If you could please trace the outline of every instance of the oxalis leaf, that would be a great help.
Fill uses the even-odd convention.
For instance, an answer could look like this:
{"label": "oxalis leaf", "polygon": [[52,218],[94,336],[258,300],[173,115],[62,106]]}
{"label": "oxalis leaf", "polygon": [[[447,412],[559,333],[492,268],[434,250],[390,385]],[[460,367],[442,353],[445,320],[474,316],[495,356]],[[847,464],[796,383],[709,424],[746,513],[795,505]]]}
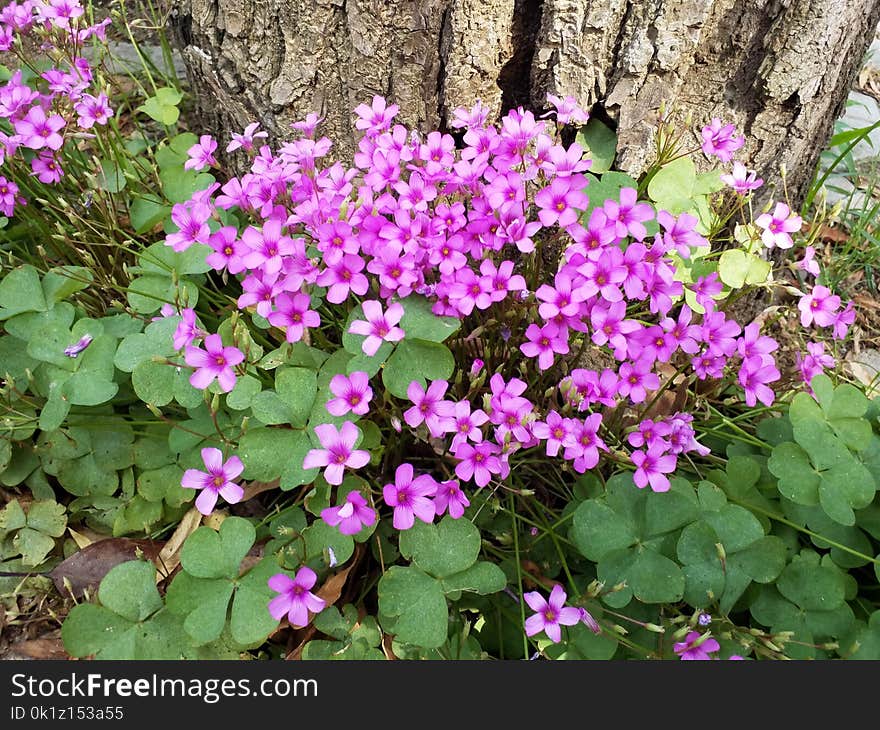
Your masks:
{"label": "oxalis leaf", "polygon": [[384,574],[378,584],[380,623],[385,631],[394,635],[398,641],[426,648],[437,648],[445,643],[448,629],[448,608],[440,582],[415,567],[392,566]]}
{"label": "oxalis leaf", "polygon": [[400,538],[400,551],[406,557],[411,558],[414,563],[425,572],[437,578],[445,578],[470,568],[477,560],[481,543],[479,530],[467,519],[455,519],[448,515],[437,524],[426,524],[418,521],[412,528],[401,533]]}
{"label": "oxalis leaf", "polygon": [[410,384],[415,381],[425,388],[428,380],[447,379],[452,375],[455,365],[454,359],[449,349],[441,344],[417,339],[409,340],[405,339],[399,343],[385,365],[382,376],[385,387],[395,396],[402,399],[407,397],[407,390]]}

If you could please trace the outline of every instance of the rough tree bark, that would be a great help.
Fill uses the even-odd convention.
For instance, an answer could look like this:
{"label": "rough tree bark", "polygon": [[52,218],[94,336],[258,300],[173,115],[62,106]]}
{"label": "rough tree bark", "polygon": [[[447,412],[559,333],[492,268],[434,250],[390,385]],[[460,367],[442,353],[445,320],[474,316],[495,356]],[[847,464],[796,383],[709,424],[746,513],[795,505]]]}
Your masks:
{"label": "rough tree bark", "polygon": [[481,100],[498,115],[515,106],[543,109],[547,93],[575,96],[583,106],[616,122],[619,138],[617,166],[633,174],[640,173],[652,151],[650,143],[660,102],[665,101],[700,124],[716,116],[746,132],[747,145],[737,156],[768,179],[777,179],[780,164],[787,165],[789,193],[796,199],[805,190],[880,17],[880,0],[174,0],[170,20],[197,95],[200,121],[219,135],[240,129],[257,118],[273,135],[284,136],[290,123],[315,110],[327,119],[322,131],[335,141],[338,155],[350,156],[355,140],[352,108],[380,93],[401,105],[401,121],[426,129],[444,126],[454,108]]}

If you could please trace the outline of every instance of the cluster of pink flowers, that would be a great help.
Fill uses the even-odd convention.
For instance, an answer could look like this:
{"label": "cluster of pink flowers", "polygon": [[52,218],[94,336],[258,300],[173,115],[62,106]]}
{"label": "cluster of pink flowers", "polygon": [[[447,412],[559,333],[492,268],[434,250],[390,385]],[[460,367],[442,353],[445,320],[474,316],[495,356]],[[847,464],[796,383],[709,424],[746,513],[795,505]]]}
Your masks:
{"label": "cluster of pink flowers", "polygon": [[[535,363],[537,377],[565,359],[567,375],[555,383],[562,405],[540,405],[521,379],[492,372],[479,404],[482,362],[471,367],[469,397],[457,400],[447,380],[410,384],[400,423],[422,438],[443,441],[454,460],[454,478],[442,482],[403,463],[382,494],[400,530],[447,512],[458,517],[468,504],[462,485],[484,486],[509,475],[511,454],[537,447],[568,462],[577,473],[593,469],[610,448],[602,411],[622,406],[635,413],[646,410],[663,384],[657,364],[682,365],[701,380],[727,378],[741,386],[747,405],[774,403],[772,383],[780,378],[773,354],[777,347],[755,321],[744,328],[716,305],[723,288],[716,273],[685,286],[676,275],[676,262],[708,244],[693,216],[656,212],[631,187],[591,208],[586,173],[590,164],[579,145],[562,146],[548,123],[521,109],[510,111],[499,128],[488,124],[486,108],[458,109],[452,121],[462,140],[436,131],[423,136],[393,121],[398,109],[378,96],[357,108],[355,126],[363,132],[351,169],[324,159],[332,148],[329,139],[315,137],[320,119],[313,115],[293,127],[301,134],[275,151],[267,146],[256,148],[257,126],[251,125],[226,148],[251,156],[250,172],[198,193],[172,211],[178,229],[165,242],[180,251],[197,242],[210,246],[209,265],[241,277],[240,309],[253,308],[291,342],[310,338],[309,330],[321,327],[324,306],[360,304],[363,315],[348,326],[368,357],[406,338],[401,300],[415,293],[428,298],[435,314],[465,319],[473,315],[497,327],[495,334]],[[303,467],[323,469],[328,483],[341,485],[345,468],[360,469],[369,462],[369,452],[355,448],[357,418],[369,415],[373,393],[368,375],[361,371],[333,377],[327,411],[334,416],[352,415],[340,428],[326,424],[314,428],[322,447],[308,452]],[[641,419],[626,438],[637,486],[665,492],[680,453],[708,453],[697,441],[690,414],[678,413],[657,420]],[[233,387],[240,351],[199,330],[191,316],[177,330],[196,384],[218,381],[223,391]],[[360,493],[353,492],[322,516],[351,535],[375,521],[376,513]],[[535,258],[544,239],[561,234],[568,243],[554,268],[537,278],[516,262],[524,256]],[[703,148],[727,162],[741,143],[726,126],[710,125]],[[825,326],[839,304],[818,286],[801,303],[811,322]],[[777,247],[801,225],[780,203],[764,226]],[[581,367],[571,358],[587,343],[608,350],[617,364],[597,370]],[[215,164],[216,141],[204,135],[189,152],[192,168]],[[207,225],[220,209],[234,209],[251,217],[241,230]],[[762,182],[735,166],[731,179],[737,191],[748,192]],[[570,100],[552,99],[559,115],[582,121],[586,115]],[[680,301],[690,287],[697,309]],[[204,350],[191,343],[204,337]]]}
{"label": "cluster of pink flowers", "polygon": [[[36,35],[44,47],[60,49],[64,62],[34,77],[35,88],[24,82],[21,70],[17,70],[0,89],[0,119],[5,119],[11,127],[12,134],[0,133],[0,167],[18,159],[31,170],[29,174],[45,184],[57,184],[63,175],[60,152],[66,141],[74,135],[81,138],[97,125],[106,125],[113,113],[106,94],[93,88],[94,74],[90,63],[82,54],[83,43],[93,36],[103,41],[109,20],[87,27],[80,20],[85,10],[79,0],[26,0],[9,3],[0,12],[0,51],[10,51],[17,36]],[[13,216],[16,206],[26,204],[17,184],[0,176],[0,214]]]}

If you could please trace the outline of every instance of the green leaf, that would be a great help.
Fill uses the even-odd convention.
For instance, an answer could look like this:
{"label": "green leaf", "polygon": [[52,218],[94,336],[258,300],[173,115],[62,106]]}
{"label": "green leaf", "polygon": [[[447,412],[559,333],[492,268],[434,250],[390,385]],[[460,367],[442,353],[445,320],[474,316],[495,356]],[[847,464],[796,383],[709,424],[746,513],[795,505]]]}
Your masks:
{"label": "green leaf", "polygon": [[676,478],[671,481],[671,490],[664,493],[645,492],[645,517],[643,533],[644,537],[648,537],[666,534],[694,521],[699,515],[698,502],[695,496],[693,487],[686,479]]}
{"label": "green leaf", "polygon": [[207,526],[198,527],[187,539],[181,551],[181,564],[186,571],[195,577],[206,578],[234,578],[238,576],[241,562],[256,540],[256,531],[249,520],[238,517],[227,517],[221,524],[218,532]]}
{"label": "green leaf", "polygon": [[266,425],[274,425],[289,424],[292,419],[292,415],[291,410],[287,402],[274,390],[267,390],[258,393],[252,400],[251,405],[253,415],[257,420]]}
{"label": "green leaf", "polygon": [[688,157],[681,157],[663,166],[654,176],[648,184],[647,192],[650,199],[656,203],[658,207],[666,210],[673,214],[683,213],[692,207],[692,196],[696,181],[696,172],[693,161]]}
{"label": "green leaf", "polygon": [[613,130],[597,119],[593,118],[588,121],[586,125],[579,128],[576,137],[575,141],[587,150],[591,159],[590,172],[600,174],[608,171],[613,163],[616,154],[617,138]]}
{"label": "green leaf", "polygon": [[153,273],[168,276],[174,271],[179,276],[204,273],[212,269],[206,261],[206,257],[213,251],[209,246],[198,243],[192,244],[183,251],[178,252],[161,242],[157,242],[140,252],[138,257],[139,273]]}
{"label": "green leaf", "polygon": [[722,594],[726,582],[725,573],[716,544],[720,542],[718,536],[712,527],[705,522],[696,522],[687,526],[682,532],[676,547],[676,552],[686,579],[684,598],[689,604],[698,607],[709,604],[709,593],[716,597]]}
{"label": "green leaf", "polygon": [[133,622],[142,621],[162,607],[163,603],[156,586],[155,578],[156,570],[152,563],[135,560],[122,563],[111,569],[102,580],[98,592],[98,597],[102,605],[114,613]]}
{"label": "green leaf", "polygon": [[448,379],[452,375],[455,365],[454,358],[448,348],[441,344],[416,339],[412,340],[405,339],[399,343],[383,369],[383,383],[392,395],[403,399],[407,398],[407,389],[412,382],[418,382],[423,388],[427,387],[427,380]]}
{"label": "green leaf", "polygon": [[179,110],[177,106],[180,102],[182,98],[182,94],[174,88],[165,87],[157,90],[155,95],[147,98],[143,104],[137,107],[137,111],[142,111],[155,121],[168,126],[175,124],[178,120],[179,116]]}
{"label": "green leaf", "polygon": [[738,289],[746,285],[755,285],[765,282],[770,273],[771,267],[770,262],[739,249],[728,249],[722,253],[719,259],[718,272],[723,283],[733,289]]}
{"label": "green leaf", "polygon": [[782,572],[776,582],[776,586],[784,597],[806,610],[828,611],[838,608],[845,601],[845,591],[844,574],[836,569],[816,564],[797,556]]}
{"label": "green leaf", "polygon": [[0,529],[9,532],[20,529],[26,526],[27,522],[26,515],[18,500],[12,499],[0,512]]}
{"label": "green leaf", "polygon": [[238,583],[233,600],[230,618],[230,628],[233,639],[244,646],[263,644],[269,634],[278,627],[279,623],[272,617],[267,608],[268,604],[275,594],[268,586],[268,580],[272,575],[282,572],[274,558],[270,556],[265,558],[248,572]]}
{"label": "green leaf", "polygon": [[115,382],[106,378],[102,375],[82,368],[65,381],[62,387],[62,394],[67,398],[71,405],[93,406],[108,402],[119,392],[119,385]]}
{"label": "green leaf", "polygon": [[226,403],[229,408],[240,411],[249,408],[255,396],[261,391],[262,385],[258,379],[250,375],[246,375],[237,379],[235,387],[226,395]]}
{"label": "green leaf", "polygon": [[50,268],[45,274],[42,281],[42,286],[45,297],[47,303],[54,304],[66,299],[74,293],[86,288],[94,281],[94,275],[90,269],[79,266],[66,265]]}
{"label": "green leaf", "polygon": [[304,557],[306,561],[318,558],[322,559],[325,565],[330,566],[330,550],[332,550],[336,561],[340,564],[345,563],[352,555],[354,551],[354,541],[352,536],[342,534],[337,527],[333,527],[321,520],[317,520],[302,531],[306,553]]}
{"label": "green leaf", "polygon": [[305,427],[314,404],[317,392],[317,375],[315,371],[300,367],[290,367],[277,370],[275,380],[277,393],[288,407],[290,415],[290,422],[296,429]]}
{"label": "green leaf", "polygon": [[16,533],[13,539],[13,547],[22,557],[22,564],[26,566],[36,566],[42,563],[55,546],[55,542],[53,538],[39,531],[26,527]]}
{"label": "green leaf", "polygon": [[427,524],[419,521],[410,529],[400,533],[400,551],[406,557],[410,558],[417,566],[430,575],[442,579],[468,569],[477,561],[481,543],[479,530],[467,519],[455,519],[447,515],[437,524]]}
{"label": "green leaf", "polygon": [[444,644],[447,636],[448,608],[440,583],[417,568],[411,567],[391,566],[383,575],[378,585],[380,620],[385,631],[394,635],[398,641],[426,648],[436,648]]}
{"label": "green leaf", "polygon": [[416,339],[439,343],[445,340],[460,328],[461,322],[458,318],[435,315],[432,310],[432,302],[420,295],[412,294],[399,302],[405,310],[399,326],[404,330],[407,339]]}
{"label": "green leaf", "polygon": [[[197,172],[193,170],[184,170],[182,163],[175,167],[160,169],[159,177],[165,197],[172,203],[184,203],[191,199],[194,193],[208,188],[215,180],[214,176],[206,172]],[[166,233],[173,232],[178,228],[167,218],[166,223]]]}
{"label": "green leaf", "polygon": [[27,516],[27,526],[33,529],[56,538],[63,535],[67,525],[66,507],[54,501],[37,501],[30,504]]}
{"label": "green leaf", "polygon": [[763,537],[764,532],[760,522],[751,512],[740,506],[731,504],[726,506],[716,513],[709,513],[704,516],[704,520],[714,529],[727,552],[732,553],[742,549]]}
{"label": "green leaf", "polygon": [[198,644],[205,644],[215,640],[221,635],[226,624],[227,611],[234,587],[229,580],[194,577],[186,571],[181,571],[175,577],[168,589],[166,597],[168,608],[171,612],[185,617],[184,628],[189,636]]}
{"label": "green leaf", "polygon": [[872,502],[876,489],[876,484],[873,477],[863,464],[853,458],[850,458],[821,473],[819,488],[820,503],[826,514],[837,522],[846,525],[855,525],[855,515],[852,509],[862,509]]}
{"label": "green leaf", "polygon": [[173,345],[173,335],[180,321],[179,315],[161,319],[148,325],[143,333],[133,333],[126,336],[118,346],[113,361],[117,368],[125,372],[132,372],[140,363],[151,360],[153,356],[170,357],[175,353]]}
{"label": "green leaf", "polygon": [[126,634],[132,629],[132,622],[99,605],[87,603],[82,603],[73,607],[62,625],[61,636],[65,650],[72,656],[80,658],[99,654],[121,640],[126,641]]}
{"label": "green leaf", "polygon": [[495,564],[485,561],[478,561],[464,571],[442,578],[440,582],[443,590],[447,594],[462,591],[475,592],[483,596],[503,590],[507,582],[506,576],[501,568]]}
{"label": "green leaf", "polygon": [[605,554],[634,544],[636,540],[635,528],[630,522],[606,505],[593,499],[580,503],[574,514],[571,538],[581,553],[590,560],[599,561]]}
{"label": "green leaf", "polygon": [[138,397],[144,402],[160,407],[169,404],[173,399],[176,370],[175,366],[165,363],[148,360],[140,363],[134,368],[131,378],[133,388]]}
{"label": "green leaf", "polygon": [[26,312],[46,312],[48,307],[38,272],[33,266],[25,265],[13,269],[4,275],[0,283],[0,321],[6,320],[15,315]]}
{"label": "green leaf", "polygon": [[664,556],[647,547],[614,550],[606,553],[598,564],[597,573],[598,579],[607,585],[626,584],[622,590],[604,595],[602,600],[612,607],[622,607],[628,604],[633,595],[644,603],[666,603],[680,601],[683,595],[685,584],[685,576],[677,564]]}
{"label": "green leaf", "polygon": [[311,473],[313,478],[318,473],[317,469],[302,471],[302,462],[311,445],[305,432],[288,429],[272,428],[252,428],[240,439],[238,453],[245,467],[243,479],[263,481],[271,481],[278,478],[283,474],[288,474],[288,483],[295,481],[295,475],[303,476]]}
{"label": "green leaf", "polygon": [[799,504],[810,505],[819,505],[819,487],[820,479],[819,475],[813,468],[808,455],[801,447],[794,443],[784,442],[775,447],[768,461],[768,470],[779,479],[778,490],[785,497]]}
{"label": "green leaf", "polygon": [[39,426],[42,431],[53,431],[61,426],[68,414],[71,406],[69,401],[64,395],[64,387],[60,386],[52,389],[47,400],[40,413]]}
{"label": "green leaf", "polygon": [[163,304],[181,302],[185,306],[194,307],[198,301],[198,288],[194,283],[182,278],[175,284],[170,275],[156,274],[147,274],[134,279],[127,290],[127,299],[132,308],[137,312],[143,314],[151,314],[160,309]]}
{"label": "green leaf", "polygon": [[132,200],[130,207],[130,220],[135,232],[141,234],[151,231],[171,213],[171,208],[158,196],[149,193]]}

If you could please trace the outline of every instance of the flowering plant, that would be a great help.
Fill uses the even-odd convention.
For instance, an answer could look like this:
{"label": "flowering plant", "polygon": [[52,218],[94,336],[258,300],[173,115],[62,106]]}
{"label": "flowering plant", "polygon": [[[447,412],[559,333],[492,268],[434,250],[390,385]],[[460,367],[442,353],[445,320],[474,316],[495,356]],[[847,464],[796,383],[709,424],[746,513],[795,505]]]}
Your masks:
{"label": "flowering plant", "polygon": [[[25,263],[0,281],[1,352],[17,354],[3,396],[28,422],[16,421],[0,478],[15,488],[48,473],[60,494],[31,486],[63,512],[120,535],[180,530],[179,569],[159,576],[125,562],[106,575],[95,603],[76,605],[64,625],[65,646],[76,656],[169,655],[159,636],[172,633],[186,656],[226,656],[241,651],[288,652],[300,658],[467,657],[609,658],[613,656],[704,658],[821,655],[877,630],[854,616],[846,571],[875,562],[877,441],[864,394],[830,378],[856,312],[827,286],[801,217],[782,199],[753,212],[763,181],[734,158],[745,139],[717,118],[695,133],[660,113],[655,164],[638,179],[610,169],[611,156],[596,154],[608,136],[572,98],[549,97],[545,114],[513,108],[494,125],[485,106],[456,110],[448,129],[420,133],[398,122],[398,106],[379,96],[353,110],[360,140],[350,165],[336,158],[315,114],[294,125],[292,139],[271,144],[255,122],[223,144],[208,134],[177,133],[179,91],[164,86],[127,111],[163,125],[158,138],[113,162],[94,159],[105,139],[122,133],[100,75],[77,53],[37,78],[13,72],[0,90],[1,202],[13,228],[33,213],[43,187],[57,192],[83,174],[103,174],[100,205],[77,209],[75,226],[128,219],[107,235],[118,247],[112,273],[64,262],[44,275]],[[74,50],[106,25],[81,26],[77,2],[10,4],[2,16],[9,50],[27,32]],[[3,539],[26,546],[34,526],[3,510]],[[110,624],[139,631],[144,643],[111,642],[97,629]],[[803,247],[803,256],[773,268],[776,254]],[[112,420],[111,432],[98,435],[91,422],[99,414]],[[747,315],[749,299],[773,298]],[[123,592],[141,597],[136,608],[118,598]]]}

